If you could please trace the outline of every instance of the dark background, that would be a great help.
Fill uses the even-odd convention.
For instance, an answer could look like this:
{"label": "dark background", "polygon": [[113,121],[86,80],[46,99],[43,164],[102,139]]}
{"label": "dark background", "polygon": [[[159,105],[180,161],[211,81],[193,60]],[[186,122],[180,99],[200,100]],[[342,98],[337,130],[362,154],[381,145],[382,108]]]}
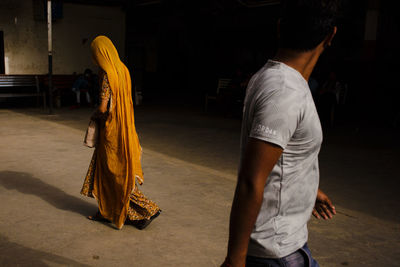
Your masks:
{"label": "dark background", "polygon": [[[215,91],[218,78],[231,77],[238,68],[247,73],[254,73],[269,59],[275,55],[277,43],[277,24],[281,11],[281,2],[274,0],[228,0],[132,0],[109,1],[76,0],[67,2],[102,5],[119,6],[126,11],[126,57],[124,61],[130,70],[134,79],[136,89],[142,91],[145,103],[171,103],[184,105],[203,106],[205,93]],[[315,69],[313,76],[322,84],[332,69],[337,73],[339,81],[348,85],[348,96],[342,109],[340,119],[349,122],[366,123],[391,124],[399,112],[399,86],[396,78],[399,73],[399,33],[399,16],[397,16],[396,1],[376,0],[344,0],[341,9],[337,35],[332,46],[325,51]],[[366,25],[366,17],[369,10],[376,10],[378,14],[376,40],[365,40]]]}

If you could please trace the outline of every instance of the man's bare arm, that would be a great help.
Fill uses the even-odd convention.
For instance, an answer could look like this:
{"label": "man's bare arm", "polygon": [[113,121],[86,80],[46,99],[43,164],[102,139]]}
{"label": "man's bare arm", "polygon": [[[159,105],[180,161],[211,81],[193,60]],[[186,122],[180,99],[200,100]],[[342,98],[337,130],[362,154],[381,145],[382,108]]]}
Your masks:
{"label": "man's bare arm", "polygon": [[230,230],[229,235],[228,252],[225,264],[222,266],[244,267],[250,235],[253,228],[261,206],[263,199],[264,186],[271,171],[282,153],[283,149],[276,145],[252,138],[250,138],[243,157],[231,211],[230,222]]}

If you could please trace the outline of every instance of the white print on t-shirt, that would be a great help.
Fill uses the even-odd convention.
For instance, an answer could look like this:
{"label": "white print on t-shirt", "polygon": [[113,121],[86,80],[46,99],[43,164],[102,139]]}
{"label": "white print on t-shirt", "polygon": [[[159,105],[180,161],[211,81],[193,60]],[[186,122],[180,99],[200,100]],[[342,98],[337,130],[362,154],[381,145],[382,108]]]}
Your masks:
{"label": "white print on t-shirt", "polygon": [[274,137],[277,133],[276,130],[271,129],[267,126],[266,126],[259,124],[258,124],[255,129],[254,131],[257,132],[262,132],[270,135],[274,135]]}

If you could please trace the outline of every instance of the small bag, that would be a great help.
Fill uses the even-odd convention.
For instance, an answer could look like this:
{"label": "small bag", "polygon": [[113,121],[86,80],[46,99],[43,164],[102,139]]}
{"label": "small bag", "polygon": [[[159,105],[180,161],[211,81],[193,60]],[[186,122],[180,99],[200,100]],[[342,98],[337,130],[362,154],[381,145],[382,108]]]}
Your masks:
{"label": "small bag", "polygon": [[91,119],[88,126],[85,136],[84,141],[84,145],[90,148],[96,147],[98,140],[99,127],[97,122]]}

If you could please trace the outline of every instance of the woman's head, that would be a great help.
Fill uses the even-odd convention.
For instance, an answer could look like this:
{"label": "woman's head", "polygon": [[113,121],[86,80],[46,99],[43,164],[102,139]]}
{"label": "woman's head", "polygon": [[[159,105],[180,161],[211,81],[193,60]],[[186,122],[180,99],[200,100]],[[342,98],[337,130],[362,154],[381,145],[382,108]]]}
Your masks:
{"label": "woman's head", "polygon": [[115,65],[120,63],[120,61],[118,53],[115,47],[112,42],[108,37],[104,36],[98,36],[92,41],[91,45],[92,57],[96,64],[107,73],[110,68],[115,68]]}
{"label": "woman's head", "polygon": [[127,101],[131,101],[131,81],[129,71],[120,59],[117,51],[115,47],[109,38],[105,36],[98,36],[92,41],[91,46],[92,55],[93,59],[98,66],[104,71],[107,76],[113,96],[116,101],[120,101],[121,99],[125,99]]}

